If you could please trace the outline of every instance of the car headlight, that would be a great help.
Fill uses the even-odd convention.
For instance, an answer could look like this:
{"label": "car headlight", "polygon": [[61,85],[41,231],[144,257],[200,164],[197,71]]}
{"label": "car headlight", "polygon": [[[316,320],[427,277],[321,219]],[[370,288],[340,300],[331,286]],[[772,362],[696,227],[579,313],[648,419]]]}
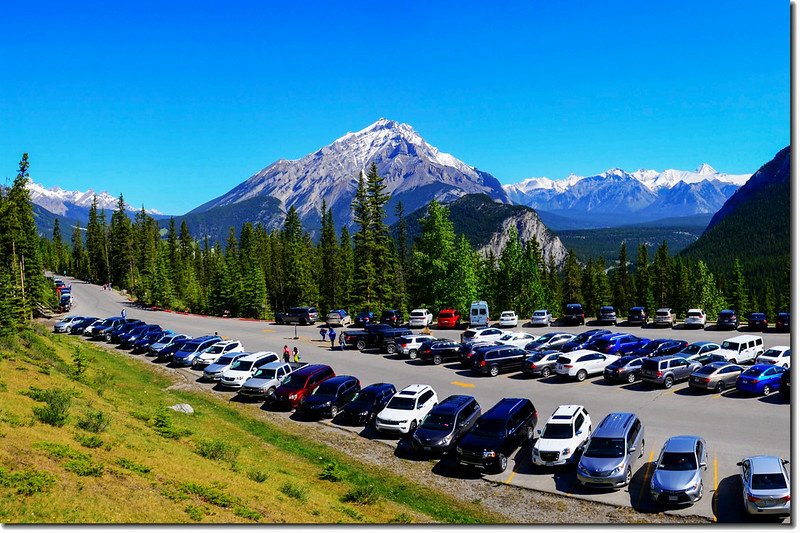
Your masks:
{"label": "car headlight", "polygon": [[621,473],[623,469],[623,465],[619,465],[611,471],[611,475],[615,475]]}
{"label": "car headlight", "polygon": [[582,474],[587,476],[590,475],[588,470],[582,465],[579,464],[577,468],[577,471]]}
{"label": "car headlight", "polygon": [[293,400],[297,398],[297,394],[293,394],[295,393],[288,395],[288,399]]}
{"label": "car headlight", "polygon": [[438,442],[439,445],[447,445],[451,442],[452,438],[452,435],[449,435],[445,437]]}
{"label": "car headlight", "polygon": [[564,448],[561,452],[562,455],[569,455],[571,453],[571,449],[569,448]]}
{"label": "car headlight", "polygon": [[539,451],[535,446],[532,450],[533,455],[537,456],[539,455]]}
{"label": "car headlight", "polygon": [[494,451],[490,451],[484,450],[483,453],[483,457],[486,458],[492,458],[496,457],[496,452]]}
{"label": "car headlight", "polygon": [[691,490],[693,491],[698,489],[700,483],[699,482],[695,482],[690,489]]}
{"label": "car headlight", "polygon": [[358,416],[360,416],[365,417],[369,415],[369,411],[363,411],[359,413],[358,412]]}

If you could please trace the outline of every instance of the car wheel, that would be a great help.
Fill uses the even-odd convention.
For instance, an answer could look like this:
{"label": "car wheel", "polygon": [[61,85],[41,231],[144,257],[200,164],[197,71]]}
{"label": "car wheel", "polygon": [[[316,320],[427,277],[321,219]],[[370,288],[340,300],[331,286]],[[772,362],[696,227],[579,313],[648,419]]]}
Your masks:
{"label": "car wheel", "polygon": [[109,334],[105,335],[105,338],[106,342],[110,342],[111,340],[111,336],[112,335]]}
{"label": "car wheel", "polygon": [[72,328],[68,326],[66,329],[66,333],[69,334],[71,334]]}
{"label": "car wheel", "polygon": [[534,429],[532,426],[528,426],[526,429],[526,438],[529,442],[530,441],[533,439],[534,433]]}
{"label": "car wheel", "polygon": [[409,359],[413,360],[417,358],[417,350],[413,350],[413,349],[409,351]]}
{"label": "car wheel", "polygon": [[552,370],[548,367],[546,367],[542,369],[541,374],[543,378],[548,378],[551,374]]}
{"label": "car wheel", "polygon": [[782,365],[784,369],[788,369],[788,364],[784,364]]}
{"label": "car wheel", "polygon": [[356,344],[356,348],[359,350],[363,350],[366,348],[366,344],[365,341],[362,340],[358,340]]}
{"label": "car wheel", "polygon": [[579,370],[576,375],[577,380],[580,382],[584,381],[585,380],[587,376],[587,372],[584,370]]}
{"label": "car wheel", "polygon": [[274,387],[270,387],[266,392],[266,397],[268,398],[272,398],[274,397],[276,388]]}
{"label": "car wheel", "polygon": [[632,470],[630,466],[627,468],[626,475],[626,485],[629,485],[632,479]]}
{"label": "car wheel", "polygon": [[645,442],[643,439],[640,444],[640,450],[639,457],[642,458],[645,452]]}
{"label": "car wheel", "polygon": [[630,384],[634,383],[636,381],[636,377],[634,373],[632,372],[630,373],[628,373],[626,377],[627,382]]}
{"label": "car wheel", "polygon": [[283,320],[279,318],[277,319],[276,320],[276,324],[279,325],[283,325]]}
{"label": "car wheel", "polygon": [[386,350],[388,354],[392,355],[396,353],[396,345],[392,343],[391,343],[387,345]]}
{"label": "car wheel", "polygon": [[490,376],[494,377],[498,375],[499,373],[499,368],[496,366],[491,366],[489,372]]}
{"label": "car wheel", "polygon": [[498,473],[503,473],[507,468],[507,458],[504,454],[499,454],[497,460],[497,465]]}
{"label": "car wheel", "polygon": [[703,496],[703,484],[704,483],[700,482],[699,490],[697,500],[699,501]]}
{"label": "car wheel", "polygon": [[716,384],[714,390],[716,393],[720,393],[724,390],[725,386],[724,382],[720,381]]}
{"label": "car wheel", "polygon": [[736,360],[732,358],[728,360],[728,363],[732,364],[736,364]]}
{"label": "car wheel", "polygon": [[770,394],[771,390],[770,386],[768,385],[764,385],[762,389],[762,393],[764,396],[768,396]]}
{"label": "car wheel", "polygon": [[330,412],[332,420],[334,417],[335,419],[338,414],[338,407],[334,405],[334,406],[331,407]]}
{"label": "car wheel", "polygon": [[664,387],[667,389],[671,388],[673,384],[673,379],[671,376],[667,376],[664,380]]}
{"label": "car wheel", "polygon": [[436,354],[433,358],[433,363],[436,365],[438,365],[442,363],[442,357],[440,354]]}
{"label": "car wheel", "polygon": [[413,420],[410,425],[407,433],[408,435],[412,435],[416,429],[417,427],[417,421],[415,420]]}

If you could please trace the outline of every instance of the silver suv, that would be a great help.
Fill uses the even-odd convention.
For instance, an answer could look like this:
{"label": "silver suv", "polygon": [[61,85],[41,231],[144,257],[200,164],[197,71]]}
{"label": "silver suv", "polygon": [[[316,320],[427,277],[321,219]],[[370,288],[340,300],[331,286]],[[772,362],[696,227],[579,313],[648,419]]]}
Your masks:
{"label": "silver suv", "polygon": [[628,485],[632,479],[634,464],[644,455],[644,426],[635,414],[622,412],[608,414],[591,435],[578,464],[577,471],[577,479],[583,486],[603,488],[620,488]]}
{"label": "silver suv", "polygon": [[662,385],[668,389],[672,387],[674,383],[681,381],[687,381],[692,373],[700,369],[703,365],[698,361],[690,361],[682,357],[674,356],[662,356],[658,357],[650,358],[644,360],[641,367],[641,376],[643,383],[651,385]]}

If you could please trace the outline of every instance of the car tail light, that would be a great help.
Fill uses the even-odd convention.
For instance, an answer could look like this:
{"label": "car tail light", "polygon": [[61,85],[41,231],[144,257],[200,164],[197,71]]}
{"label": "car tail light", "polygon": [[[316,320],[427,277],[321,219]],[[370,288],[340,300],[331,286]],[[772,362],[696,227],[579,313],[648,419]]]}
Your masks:
{"label": "car tail light", "polygon": [[747,494],[747,500],[752,503],[757,503],[761,501],[761,499],[754,496],[750,494]]}
{"label": "car tail light", "polygon": [[698,381],[702,383],[709,383],[710,381],[710,379],[708,378],[698,378]]}
{"label": "car tail light", "polygon": [[662,374],[664,374],[660,371],[659,370],[656,374],[656,377],[662,377]]}
{"label": "car tail light", "polygon": [[571,368],[574,366],[572,365],[563,365],[564,368]]}
{"label": "car tail light", "polygon": [[535,363],[531,363],[530,366],[531,369],[535,369],[536,368],[536,364]]}
{"label": "car tail light", "polygon": [[780,501],[787,502],[789,502],[791,497],[787,494],[786,496],[777,499]]}
{"label": "car tail light", "polygon": [[486,366],[486,362],[487,361],[483,360],[481,362],[480,360],[479,366],[484,367]]}
{"label": "car tail light", "polygon": [[430,351],[432,350],[428,349],[424,351],[425,354],[429,354],[432,352]]}

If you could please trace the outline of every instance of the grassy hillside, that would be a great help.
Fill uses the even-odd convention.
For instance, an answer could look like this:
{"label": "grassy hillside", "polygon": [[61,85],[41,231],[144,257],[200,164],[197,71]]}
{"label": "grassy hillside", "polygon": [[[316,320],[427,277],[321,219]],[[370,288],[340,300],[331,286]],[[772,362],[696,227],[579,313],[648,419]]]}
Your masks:
{"label": "grassy hillside", "polygon": [[[95,347],[73,337],[55,336],[40,330],[0,343],[0,521],[7,523],[225,523],[496,522],[499,518],[387,472],[359,463],[338,451],[251,415],[245,406],[218,399],[209,393],[185,391],[159,368]],[[194,414],[176,413],[164,407],[184,402],[194,407]]]}

